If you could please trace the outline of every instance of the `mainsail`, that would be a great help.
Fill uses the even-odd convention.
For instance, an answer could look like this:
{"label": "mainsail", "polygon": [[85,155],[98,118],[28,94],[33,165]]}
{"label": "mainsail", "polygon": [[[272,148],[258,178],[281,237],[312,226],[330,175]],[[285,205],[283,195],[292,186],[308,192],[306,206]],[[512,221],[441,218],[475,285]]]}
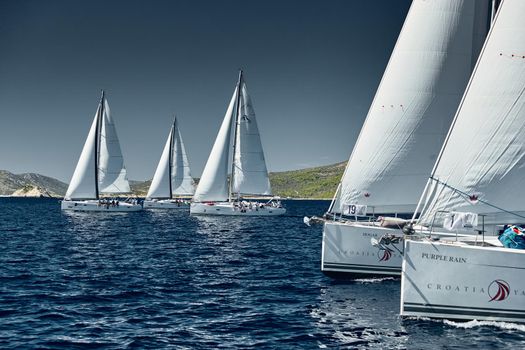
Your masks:
{"label": "mainsail", "polygon": [[130,193],[130,188],[126,175],[126,170],[123,163],[123,159],[119,143],[114,124],[111,117],[109,106],[103,92],[98,108],[83,149],[72,178],[65,197],[67,199],[97,199],[99,193]]}
{"label": "mainsail", "polygon": [[229,151],[231,140],[232,121],[234,114],[234,107],[236,102],[238,86],[234,92],[212,149],[202,174],[201,178],[194,195],[193,200],[197,202],[210,201],[227,201],[229,197],[228,184],[228,171]]}
{"label": "mainsail", "polygon": [[99,156],[99,193],[129,193],[131,192],[120,146],[114,123],[112,119],[108,103],[104,98],[104,107],[101,124]]}
{"label": "mainsail", "polygon": [[421,200],[421,214],[419,222],[424,225],[442,225],[446,211],[464,211],[487,215],[484,219],[486,224],[524,223],[525,219],[525,205],[523,200],[525,193],[525,177],[523,172],[525,167],[525,24],[525,0],[504,0],[499,9],[488,37],[441,152]]}
{"label": "mainsail", "polygon": [[261,141],[254,110],[244,80],[240,81],[242,87],[239,99],[239,104],[236,127],[236,140],[235,153],[233,159],[233,181],[232,192],[236,194],[250,194],[267,195],[271,194],[271,189]]}
{"label": "mainsail", "polygon": [[172,195],[184,196],[193,195],[195,191],[195,183],[191,175],[190,167],[185,148],[180,131],[175,119],[174,128],[173,150],[172,157]]}
{"label": "mainsail", "polygon": [[438,153],[466,85],[476,58],[482,45],[487,26],[489,5],[487,1],[463,0],[450,0],[434,1],[414,0],[408,14],[351,156],[330,210],[335,213],[341,213],[347,204],[368,205],[369,211],[407,213],[413,212],[422,189]]}

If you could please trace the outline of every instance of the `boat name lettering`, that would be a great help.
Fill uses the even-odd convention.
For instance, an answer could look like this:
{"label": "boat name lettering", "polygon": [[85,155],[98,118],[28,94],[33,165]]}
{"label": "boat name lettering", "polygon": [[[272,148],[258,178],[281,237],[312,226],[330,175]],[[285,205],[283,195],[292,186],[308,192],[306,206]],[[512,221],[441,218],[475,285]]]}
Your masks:
{"label": "boat name lettering", "polygon": [[361,256],[375,256],[375,254],[374,252],[366,251],[356,251],[350,250],[352,251],[347,250],[343,252],[346,254],[344,255]]}
{"label": "boat name lettering", "polygon": [[427,285],[427,289],[433,290],[450,291],[459,292],[474,293],[478,293],[485,294],[486,292],[484,288],[483,287],[479,288],[468,286],[449,285],[449,284],[445,285],[441,284],[428,283]]}
{"label": "boat name lettering", "polygon": [[373,233],[365,232],[361,235],[364,237],[378,237],[378,234],[377,233]]}
{"label": "boat name lettering", "polygon": [[425,259],[436,260],[448,262],[461,263],[467,263],[467,258],[459,257],[448,256],[444,255],[429,253],[422,253],[422,258]]}
{"label": "boat name lettering", "polygon": [[[426,289],[438,292],[465,293],[472,294],[485,294],[485,295],[489,293],[489,289],[485,287],[475,286],[458,285],[450,284],[446,284],[430,282],[426,284]],[[509,294],[511,296],[525,296],[525,290],[512,289]],[[500,300],[507,299],[505,297]]]}

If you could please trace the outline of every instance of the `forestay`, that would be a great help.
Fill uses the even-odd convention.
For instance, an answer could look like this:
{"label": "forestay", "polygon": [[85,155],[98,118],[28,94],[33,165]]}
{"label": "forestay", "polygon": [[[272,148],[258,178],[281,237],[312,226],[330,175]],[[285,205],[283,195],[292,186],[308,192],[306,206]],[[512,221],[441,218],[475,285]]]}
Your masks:
{"label": "forestay", "polygon": [[350,159],[330,211],[340,213],[345,205],[367,205],[369,212],[412,213],[434,163],[468,80],[473,64],[482,45],[487,26],[488,1],[459,0],[427,1],[415,0],[412,4]]}
{"label": "forestay", "polygon": [[111,117],[109,106],[104,98],[104,109],[101,123],[99,151],[99,193],[127,193],[131,192],[120,146],[114,123]]}
{"label": "forestay", "polygon": [[238,86],[234,92],[227,110],[223,121],[198,185],[193,199],[195,202],[212,201],[227,201],[229,196],[228,185],[228,176],[229,150],[231,141],[232,119],[234,115],[234,107],[237,95]]}
{"label": "forestay", "polygon": [[493,26],[464,96],[426,189],[421,199],[422,214],[419,222],[424,225],[442,224],[445,213],[440,211],[450,211],[471,212],[489,215],[483,218],[486,224],[498,224],[521,223],[525,222],[525,177],[524,173],[525,161],[525,21],[525,0],[505,0],[500,7]]}
{"label": "forestay", "polygon": [[233,159],[234,163],[233,170],[234,171],[232,192],[236,194],[244,194],[271,195],[271,189],[264,155],[257,123],[256,118],[251,99],[247,91],[246,85],[243,79],[240,99],[239,114],[237,117],[237,126],[235,153]]}

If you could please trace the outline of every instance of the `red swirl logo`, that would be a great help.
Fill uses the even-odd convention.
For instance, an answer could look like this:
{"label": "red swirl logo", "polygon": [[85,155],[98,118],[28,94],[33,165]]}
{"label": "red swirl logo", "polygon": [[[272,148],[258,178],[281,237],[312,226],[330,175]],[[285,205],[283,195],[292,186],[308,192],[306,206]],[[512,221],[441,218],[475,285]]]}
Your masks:
{"label": "red swirl logo", "polygon": [[378,253],[378,257],[383,251],[382,257],[381,255],[379,261],[389,261],[392,256],[392,252],[390,250],[386,249],[384,250],[380,250]]}
{"label": "red swirl logo", "polygon": [[488,293],[490,297],[490,302],[495,301],[502,301],[508,298],[508,297],[510,293],[510,287],[508,283],[506,281],[502,280],[494,280],[490,285],[489,284]]}

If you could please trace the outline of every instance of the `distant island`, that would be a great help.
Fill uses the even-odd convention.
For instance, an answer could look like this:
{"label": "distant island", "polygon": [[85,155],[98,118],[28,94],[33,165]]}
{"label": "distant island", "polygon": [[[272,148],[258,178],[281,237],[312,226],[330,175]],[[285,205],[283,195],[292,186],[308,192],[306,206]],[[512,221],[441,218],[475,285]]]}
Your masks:
{"label": "distant island", "polygon": [[0,170],[0,195],[5,196],[38,197],[63,197],[67,189],[68,185],[56,179],[42,175],[33,173],[15,174],[4,170]]}
{"label": "distant island", "polygon": [[[301,198],[324,199],[331,199],[336,189],[345,168],[346,162],[342,162],[336,164],[283,172],[271,172],[269,175],[273,193],[277,196],[285,198]],[[55,197],[59,198],[64,196],[68,186],[67,184],[56,179],[39,174],[34,173],[14,174],[5,170],[0,170],[0,196],[28,197]],[[145,181],[135,181],[131,180],[130,183],[133,194],[141,197],[145,196],[148,190],[151,180]]]}

